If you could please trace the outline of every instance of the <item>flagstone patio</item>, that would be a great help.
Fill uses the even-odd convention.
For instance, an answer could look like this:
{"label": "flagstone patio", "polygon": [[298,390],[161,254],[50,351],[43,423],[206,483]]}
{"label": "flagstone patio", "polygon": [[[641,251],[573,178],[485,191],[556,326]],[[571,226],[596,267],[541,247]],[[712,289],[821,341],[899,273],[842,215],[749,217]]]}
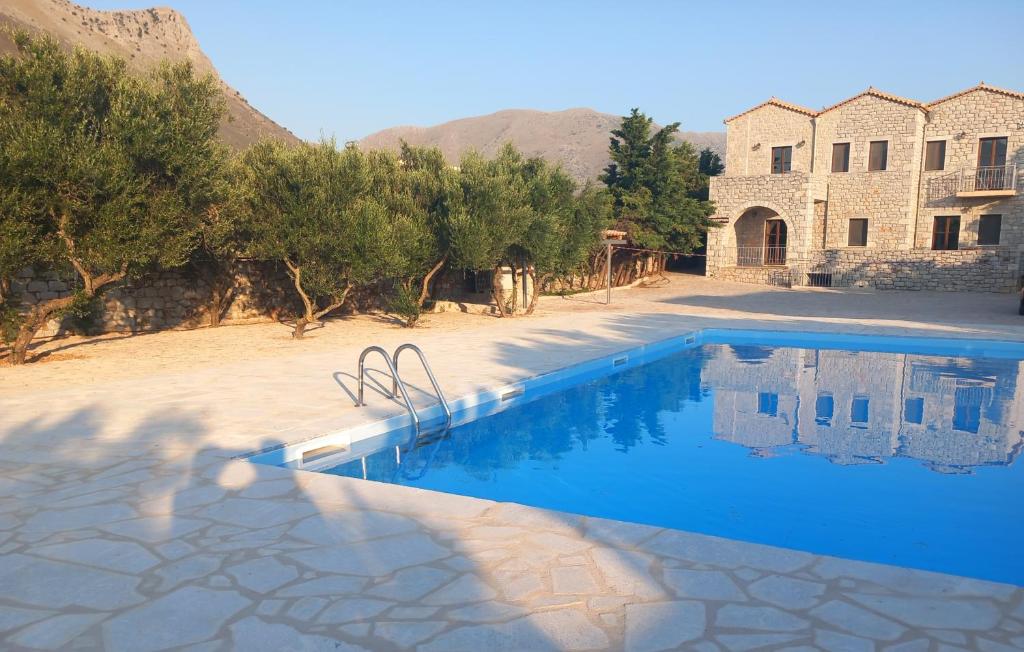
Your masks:
{"label": "flagstone patio", "polygon": [[[0,369],[0,627],[3,649],[252,650],[742,650],[766,649],[889,650],[1024,649],[1024,592],[1019,587],[834,558],[699,535],[327,475],[290,471],[230,458],[402,411],[378,395],[357,410],[341,387],[366,342],[360,339],[330,353],[302,353],[88,384],[20,389],[11,381],[20,370]],[[478,322],[472,328],[380,333],[382,344],[410,339],[426,351],[443,386],[452,398],[703,326],[932,334],[1024,340],[1024,327],[1000,312],[1007,295],[906,295],[898,318],[879,319],[900,295],[790,292],[726,287],[696,279],[676,276],[668,289],[623,291],[615,309],[562,310],[556,299],[546,301],[547,314],[531,319]]]}

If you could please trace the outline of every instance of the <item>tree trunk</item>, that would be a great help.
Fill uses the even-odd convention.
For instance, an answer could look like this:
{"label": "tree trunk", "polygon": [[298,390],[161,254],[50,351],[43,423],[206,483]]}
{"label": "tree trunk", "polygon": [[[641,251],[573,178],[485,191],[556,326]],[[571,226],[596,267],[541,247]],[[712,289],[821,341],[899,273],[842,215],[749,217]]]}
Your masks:
{"label": "tree trunk", "polygon": [[591,265],[591,276],[587,280],[587,289],[592,290],[596,290],[603,286],[605,277],[605,268],[607,263],[606,258],[606,253],[603,251],[596,256]]}
{"label": "tree trunk", "polygon": [[533,314],[538,303],[542,285],[547,282],[551,275],[549,274],[544,274],[538,279],[535,271],[530,273],[530,277],[533,282],[531,297],[530,302],[525,314],[529,315]]}
{"label": "tree trunk", "polygon": [[432,279],[437,274],[447,261],[448,255],[446,252],[445,255],[428,271],[423,280],[419,300],[419,307],[423,307],[430,294],[429,290],[429,286]]}
{"label": "tree trunk", "polygon": [[519,284],[518,279],[519,270],[514,263],[510,263],[509,267],[510,267],[512,283],[512,296],[510,304],[510,314],[515,315],[518,307]]}
{"label": "tree trunk", "polygon": [[[9,360],[12,365],[24,364],[27,360],[27,354],[28,348],[39,329],[43,327],[50,318],[73,303],[76,296],[72,294],[68,296],[49,300],[34,306],[29,312],[20,326],[15,340],[12,344],[9,354]],[[105,274],[95,277],[85,271],[83,267],[75,261],[75,266],[81,275],[84,271],[83,280],[84,287],[82,292],[88,299],[97,296],[110,285],[123,279],[126,275],[126,269],[122,268],[121,272],[114,274]]]}
{"label": "tree trunk", "polygon": [[215,328],[220,326],[223,312],[224,293],[215,288],[211,288],[211,294],[208,306],[209,316],[210,317],[209,326]]}
{"label": "tree trunk", "polygon": [[[9,353],[9,359],[12,365],[24,364],[27,360],[28,348],[38,331],[53,316],[73,303],[75,299],[75,294],[69,296],[48,300],[34,306],[21,324]],[[68,216],[62,215],[58,220],[58,234],[65,244],[67,259],[79,275],[83,284],[82,294],[90,299],[99,295],[106,287],[127,277],[127,263],[123,263],[119,272],[108,274],[93,275],[76,256],[76,249],[74,241],[67,232]]]}
{"label": "tree trunk", "polygon": [[223,273],[214,272],[208,283],[210,288],[210,294],[208,306],[210,320],[209,327],[220,327],[224,314],[231,301],[231,297],[233,284],[228,282]]}
{"label": "tree trunk", "polygon": [[492,284],[492,294],[497,306],[499,317],[504,318],[508,316],[504,304],[504,295],[501,281],[502,271],[501,266],[496,266],[493,273]]}
{"label": "tree trunk", "polygon": [[302,271],[301,267],[291,262],[290,258],[284,258],[283,260],[293,281],[293,284],[303,304],[304,314],[296,320],[292,335],[293,339],[302,339],[304,334],[305,328],[316,319],[314,313],[314,305],[302,286],[301,279]]}
{"label": "tree trunk", "polygon": [[17,334],[8,354],[9,362],[13,365],[20,365],[26,363],[28,348],[39,329],[44,326],[51,316],[70,305],[74,300],[73,295],[61,298],[52,299],[40,304],[35,305],[29,312],[20,326]]}
{"label": "tree trunk", "polygon": [[203,273],[210,292],[207,307],[209,314],[209,327],[220,327],[225,312],[233,298],[234,280],[228,277],[228,271],[223,264],[212,262],[202,266],[206,269]]}
{"label": "tree trunk", "polygon": [[303,339],[305,329],[311,324],[319,322],[326,315],[342,306],[351,288],[347,286],[339,296],[332,297],[332,302],[327,306],[321,309],[317,309],[316,305],[306,296],[304,291],[300,290],[306,310],[306,312],[301,318],[297,319],[293,332],[293,339]]}

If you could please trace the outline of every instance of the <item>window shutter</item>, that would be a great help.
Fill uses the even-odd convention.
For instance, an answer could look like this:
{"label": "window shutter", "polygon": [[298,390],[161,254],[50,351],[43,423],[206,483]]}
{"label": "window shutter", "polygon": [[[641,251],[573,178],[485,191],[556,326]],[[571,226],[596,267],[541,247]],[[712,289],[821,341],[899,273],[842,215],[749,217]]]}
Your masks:
{"label": "window shutter", "polygon": [[946,142],[943,140],[941,141],[928,141],[926,149],[925,171],[943,170],[944,166]]}
{"label": "window shutter", "polygon": [[984,215],[980,217],[978,235],[978,245],[997,245],[1000,243],[1001,227],[1001,215]]}
{"label": "window shutter", "polygon": [[870,143],[869,156],[869,163],[868,167],[869,171],[882,171],[887,169],[887,141],[874,141]]}

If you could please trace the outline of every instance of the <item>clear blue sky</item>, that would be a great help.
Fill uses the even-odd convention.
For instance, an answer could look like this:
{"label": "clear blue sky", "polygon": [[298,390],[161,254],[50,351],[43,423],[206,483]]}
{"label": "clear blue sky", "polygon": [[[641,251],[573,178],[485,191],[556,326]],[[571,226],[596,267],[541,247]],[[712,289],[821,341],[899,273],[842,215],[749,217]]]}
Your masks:
{"label": "clear blue sky", "polygon": [[[1024,91],[1019,39],[1024,28],[1024,0],[845,1],[719,2],[491,1],[364,2],[256,0],[158,0],[182,12],[223,77],[259,109],[305,139],[334,134],[340,140],[355,139],[386,127],[404,124],[427,125],[507,108],[562,109],[581,106],[620,115],[636,105],[660,122],[680,121],[684,130],[721,130],[723,119],[773,95],[818,109],[871,86],[926,102],[981,81]],[[100,9],[139,8],[139,1],[79,0]]]}

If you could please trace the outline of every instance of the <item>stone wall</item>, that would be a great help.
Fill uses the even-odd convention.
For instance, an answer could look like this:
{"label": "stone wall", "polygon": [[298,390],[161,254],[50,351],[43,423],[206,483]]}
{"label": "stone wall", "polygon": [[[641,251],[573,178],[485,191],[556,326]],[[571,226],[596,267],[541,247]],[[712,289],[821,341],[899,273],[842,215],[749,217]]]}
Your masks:
{"label": "stone wall", "polygon": [[746,176],[771,174],[772,147],[793,146],[791,170],[806,173],[811,171],[813,128],[811,116],[774,105],[769,104],[733,119],[727,123],[727,143],[725,176]]}
{"label": "stone wall", "polygon": [[[208,285],[199,274],[190,274],[184,271],[162,271],[124,283],[104,293],[101,299],[102,308],[87,329],[97,332],[139,332],[178,328],[192,328],[209,323],[209,301],[211,294]],[[233,271],[234,286],[230,295],[230,301],[223,313],[223,323],[244,323],[267,320],[284,313],[292,313],[297,306],[290,291],[291,281],[279,266],[269,263],[243,262]],[[54,273],[33,274],[30,270],[24,270],[11,286],[23,304],[31,305],[48,299],[66,296],[77,289],[76,282]],[[43,336],[57,335],[69,327],[69,320],[53,320],[38,335]]]}
{"label": "stone wall", "polygon": [[812,259],[813,264],[832,269],[843,277],[839,280],[843,285],[884,289],[958,291],[1011,292],[1017,289],[1022,270],[1020,252],[1010,248],[986,249],[965,249],[948,251],[918,250],[908,251],[899,249],[866,251],[848,248],[815,253]]}
{"label": "stone wall", "polygon": [[792,287],[791,270],[787,267],[744,267],[728,266],[726,267],[718,267],[713,270],[708,269],[707,276],[727,281],[786,287]]}
{"label": "stone wall", "polygon": [[799,260],[788,259],[786,266],[764,267],[720,267],[708,272],[708,276],[730,281],[787,287],[815,285],[807,275],[831,274],[831,287],[870,287],[875,289],[953,291],[1016,292],[1024,275],[1024,258],[1018,250],[1011,248],[987,248],[944,251],[895,249],[891,250],[844,248],[813,252],[808,258]]}

